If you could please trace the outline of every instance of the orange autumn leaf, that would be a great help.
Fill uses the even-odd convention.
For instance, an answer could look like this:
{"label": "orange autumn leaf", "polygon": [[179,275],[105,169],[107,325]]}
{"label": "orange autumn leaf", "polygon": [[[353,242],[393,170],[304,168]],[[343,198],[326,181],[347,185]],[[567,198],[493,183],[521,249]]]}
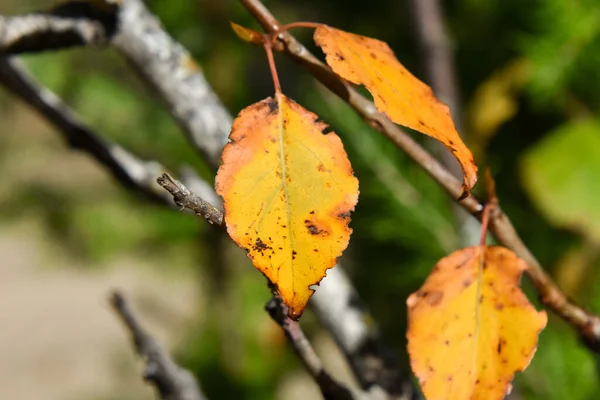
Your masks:
{"label": "orange autumn leaf", "polygon": [[323,134],[326,124],[316,121],[317,116],[281,94],[277,94],[277,99],[269,98],[254,104],[241,111],[233,124],[230,139],[223,152],[221,165],[216,178],[216,190],[224,198],[225,218],[228,234],[241,247],[246,249],[255,266],[275,284],[284,301],[290,307],[290,317],[299,318],[313,292],[309,287],[321,281],[327,269],[334,266],[337,258],[347,246],[351,232],[348,223],[358,199],[358,183],[339,137],[334,132]]}
{"label": "orange autumn leaf", "polygon": [[396,58],[393,52],[385,42],[339,30],[326,25],[321,25],[315,30],[314,39],[317,45],[321,47],[326,56],[326,61],[336,74],[353,83],[363,85],[373,96],[377,109],[385,114],[394,122],[431,136],[443,143],[454,155],[462,167],[464,174],[463,190],[467,193],[477,182],[477,167],[470,151],[463,142],[454,125],[448,106],[438,100],[434,95],[431,88],[412,75]]}
{"label": "orange autumn leaf", "polygon": [[530,362],[535,352],[539,333],[546,326],[547,316],[544,311],[537,312],[519,287],[519,280],[527,265],[509,249],[493,246],[474,246],[459,250],[439,261],[421,289],[410,296],[407,301],[409,311],[408,346],[412,369],[417,377],[427,400],[501,400],[508,391],[515,372],[524,370]]}

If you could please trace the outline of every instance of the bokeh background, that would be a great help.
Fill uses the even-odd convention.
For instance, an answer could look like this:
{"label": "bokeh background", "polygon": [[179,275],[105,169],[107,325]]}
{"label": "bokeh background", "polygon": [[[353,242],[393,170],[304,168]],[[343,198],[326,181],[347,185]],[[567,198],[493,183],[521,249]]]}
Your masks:
{"label": "bokeh background", "polygon": [[[122,189],[91,158],[68,149],[56,133],[25,106],[0,89],[0,169],[3,173],[0,193],[0,399],[151,399],[151,391],[139,379],[140,370],[121,325],[108,309],[107,296],[115,286],[128,293],[151,331],[172,350],[179,362],[196,373],[209,399],[290,399],[319,398],[315,388],[287,346],[281,332],[262,309],[269,296],[264,279],[230,243],[215,238],[206,222],[154,205]],[[495,177],[501,204],[525,242],[568,295],[600,314],[600,2],[596,0],[443,0],[446,27],[454,50],[461,103],[462,133],[481,166],[489,165]],[[405,361],[405,299],[421,285],[435,261],[461,246],[448,197],[417,166],[359,119],[347,106],[320,86],[306,71],[279,54],[276,58],[284,92],[321,116],[341,136],[360,182],[361,197],[352,222],[354,232],[344,265],[380,325],[385,338]],[[167,112],[112,50],[93,48],[22,56],[31,73],[56,92],[99,132],[145,159],[157,159],[172,169],[187,163],[212,183],[211,171],[196,156]],[[258,25],[235,0],[147,1],[171,34],[192,52],[213,87],[232,114],[274,92],[263,51],[239,41],[229,29],[228,19],[252,28]],[[425,79],[422,56],[407,0],[273,0],[264,2],[282,22],[317,21],[387,41],[404,64],[420,78]],[[588,400],[600,398],[598,359],[584,348],[569,327],[552,314],[530,368],[516,379],[514,399]],[[349,373],[331,341],[308,313],[302,323],[335,377],[347,377]],[[0,0],[0,14],[11,15],[47,8],[55,3],[41,0]],[[297,30],[297,37],[314,49],[310,31]],[[420,135],[413,136],[429,147],[432,143]]]}

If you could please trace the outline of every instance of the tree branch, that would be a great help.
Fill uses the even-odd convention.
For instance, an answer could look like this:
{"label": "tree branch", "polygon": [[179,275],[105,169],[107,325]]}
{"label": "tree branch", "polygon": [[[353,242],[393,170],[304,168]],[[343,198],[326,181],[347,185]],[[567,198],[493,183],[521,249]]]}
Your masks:
{"label": "tree branch", "polygon": [[144,359],[146,363],[142,379],[153,384],[160,394],[162,400],[206,400],[206,399],[193,375],[188,371],[179,367],[153,337],[146,333],[125,297],[120,292],[116,291],[111,295],[110,301],[113,308],[129,332],[138,355]]}
{"label": "tree branch", "polygon": [[[72,148],[85,152],[110,171],[114,178],[125,188],[136,192],[154,202],[169,206],[173,206],[172,196],[170,196],[155,183],[155,178],[167,169],[156,160],[144,161],[120,146],[103,139],[97,132],[79,120],[75,113],[52,92],[35,81],[18,60],[0,56],[0,83],[14,95],[28,104],[40,114]],[[212,203],[218,204],[219,199],[211,186],[201,179],[189,168],[183,168],[182,173],[184,182]]]}
{"label": "tree branch", "polygon": [[166,33],[157,18],[152,15],[141,0],[122,0],[118,11],[119,27],[112,40],[112,44],[130,63],[150,87],[156,90],[186,134],[189,141],[204,157],[215,170],[219,164],[221,151],[228,140],[228,136],[231,128],[232,118],[206,80],[200,69],[187,50]]}
{"label": "tree branch", "polygon": [[298,357],[302,362],[309,373],[317,383],[325,400],[353,400],[357,399],[350,390],[332,378],[325,370],[320,359],[305,336],[298,322],[291,320],[287,315],[287,307],[278,293],[276,288],[272,288],[273,298],[266,304],[265,308],[273,320],[282,328]]}
{"label": "tree branch", "polygon": [[141,160],[123,148],[102,139],[99,135],[77,118],[73,111],[66,105],[51,91],[37,83],[17,60],[0,56],[0,82],[14,95],[27,103],[49,122],[72,148],[86,152],[110,171],[117,181],[126,187],[132,189],[153,201],[168,204],[172,204],[169,198],[154,182],[155,177],[164,171],[164,167],[155,161],[147,162]]}
{"label": "tree branch", "polygon": [[178,181],[174,180],[169,174],[165,173],[157,179],[157,183],[171,194],[176,205],[181,208],[186,208],[191,210],[197,215],[204,217],[209,223],[221,226],[224,224],[224,214],[218,209],[200,197],[192,193],[182,184]]}
{"label": "tree branch", "polygon": [[366,322],[365,318],[372,318],[363,301],[342,269],[337,266],[329,270],[310,300],[309,306],[315,313],[320,322],[332,335],[337,344],[343,351],[359,383],[363,389],[373,393],[380,391],[386,394],[377,398],[385,398],[399,400],[406,400],[417,398],[417,393],[411,381],[406,375],[393,349],[387,345],[380,335],[377,324]]}
{"label": "tree branch", "polygon": [[48,12],[9,17],[0,17],[0,49],[6,54],[17,54],[69,48],[74,46],[110,44],[125,57],[146,83],[159,94],[160,99],[165,103],[193,146],[201,153],[214,169],[218,166],[221,150],[226,143],[232,119],[206,81],[198,66],[187,51],[165,32],[157,18],[152,15],[141,0],[95,1],[96,2],[80,1],[67,2]]}
{"label": "tree branch", "polygon": [[[368,123],[387,137],[418,164],[455,200],[462,194],[462,183],[437,160],[382,113],[378,112],[374,104],[358,93],[350,83],[341,79],[311,53],[288,32],[278,33],[278,38],[284,45],[282,50],[292,58],[304,66],[322,83],[345,101]],[[533,284],[543,304],[562,318],[576,329],[590,349],[600,354],[600,318],[577,305],[565,296],[519,237],[508,217],[498,208],[491,218],[490,230],[499,242],[511,249],[528,264],[529,268],[526,272]],[[282,26],[264,5],[258,0],[240,0],[246,8],[263,27],[267,33],[277,33]],[[483,208],[482,203],[472,195],[458,203],[475,217],[480,219]]]}
{"label": "tree branch", "polygon": [[92,44],[105,44],[113,34],[116,28],[116,3],[107,1],[103,6],[95,6],[89,1],[74,1],[69,3],[62,4],[47,12],[34,13],[22,16],[8,17],[0,16],[0,49],[7,54],[17,54],[31,52],[38,52]]}

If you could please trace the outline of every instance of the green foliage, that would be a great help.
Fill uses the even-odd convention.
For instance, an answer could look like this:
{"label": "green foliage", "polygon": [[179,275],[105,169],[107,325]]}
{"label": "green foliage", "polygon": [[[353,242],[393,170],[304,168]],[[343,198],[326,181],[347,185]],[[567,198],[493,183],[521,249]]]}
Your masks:
{"label": "green foliage", "polygon": [[591,400],[596,399],[600,390],[600,383],[597,378],[597,374],[594,356],[579,341],[570,328],[557,319],[552,319],[540,339],[537,352],[527,372],[518,380],[519,388],[528,399],[537,400],[560,400],[564,399],[577,400]]}
{"label": "green foliage", "polygon": [[523,173],[525,185],[531,197],[548,219],[558,226],[573,229],[591,237],[596,241],[600,241],[600,208],[598,200],[600,196],[600,188],[597,184],[600,173],[600,124],[594,119],[567,123],[552,131],[523,157]]}
{"label": "green foliage", "polygon": [[522,40],[523,51],[531,61],[535,69],[530,85],[531,98],[536,104],[566,106],[572,96],[592,104],[596,110],[600,104],[597,97],[598,84],[596,79],[592,78],[597,71],[597,67],[600,63],[600,4],[594,0],[577,0],[571,1],[549,0],[540,3],[540,6],[533,15],[535,33],[525,36]]}

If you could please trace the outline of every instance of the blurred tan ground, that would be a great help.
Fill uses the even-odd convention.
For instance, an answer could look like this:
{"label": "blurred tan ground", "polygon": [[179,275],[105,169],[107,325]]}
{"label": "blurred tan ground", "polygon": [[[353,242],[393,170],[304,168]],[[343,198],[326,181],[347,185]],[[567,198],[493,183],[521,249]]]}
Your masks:
{"label": "blurred tan ground", "polygon": [[31,231],[32,224],[24,223],[10,229],[0,230],[0,399],[32,400],[37,399],[57,400],[91,398],[152,398],[151,392],[140,379],[141,365],[134,356],[126,333],[107,305],[107,295],[111,288],[119,287],[124,290],[134,302],[148,328],[164,343],[173,344],[175,335],[190,316],[190,304],[195,304],[193,285],[191,281],[169,282],[128,260],[116,261],[110,269],[91,270],[68,264],[60,269],[52,268],[41,255],[40,245]]}

